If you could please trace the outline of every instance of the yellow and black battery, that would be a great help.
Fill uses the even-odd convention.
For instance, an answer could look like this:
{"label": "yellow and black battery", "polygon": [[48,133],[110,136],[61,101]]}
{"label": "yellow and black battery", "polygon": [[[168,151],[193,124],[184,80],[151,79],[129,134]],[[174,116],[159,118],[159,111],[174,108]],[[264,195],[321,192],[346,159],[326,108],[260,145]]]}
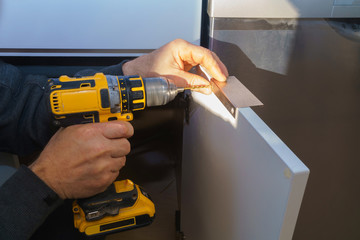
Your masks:
{"label": "yellow and black battery", "polygon": [[120,181],[116,181],[104,192],[89,198],[77,200],[73,202],[74,223],[75,227],[79,229],[79,231],[84,233],[89,236],[101,235],[136,228],[148,225],[152,222],[155,216],[155,207],[148,194],[130,180],[124,180]]}

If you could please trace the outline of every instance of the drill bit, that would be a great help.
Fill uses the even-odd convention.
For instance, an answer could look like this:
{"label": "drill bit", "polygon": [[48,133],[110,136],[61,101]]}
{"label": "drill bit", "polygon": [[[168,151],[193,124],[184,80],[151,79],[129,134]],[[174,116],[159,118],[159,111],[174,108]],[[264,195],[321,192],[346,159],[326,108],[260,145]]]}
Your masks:
{"label": "drill bit", "polygon": [[204,88],[208,88],[212,86],[209,85],[189,85],[185,87],[184,86],[184,90],[194,90]]}

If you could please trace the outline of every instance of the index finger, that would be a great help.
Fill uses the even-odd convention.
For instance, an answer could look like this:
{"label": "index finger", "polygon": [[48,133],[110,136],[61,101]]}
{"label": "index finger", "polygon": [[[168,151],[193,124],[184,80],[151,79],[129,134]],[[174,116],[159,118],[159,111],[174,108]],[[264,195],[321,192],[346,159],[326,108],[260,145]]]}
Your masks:
{"label": "index finger", "polygon": [[128,138],[132,136],[134,132],[133,126],[128,122],[124,121],[109,121],[111,122],[101,123],[102,133],[106,138],[111,139],[124,138]]}
{"label": "index finger", "polygon": [[185,49],[179,53],[182,60],[187,62],[195,66],[196,65],[200,65],[204,66],[215,79],[219,81],[225,81],[228,76],[228,71],[226,67],[214,52],[213,52],[208,49],[188,43],[187,42],[188,45],[182,49]]}

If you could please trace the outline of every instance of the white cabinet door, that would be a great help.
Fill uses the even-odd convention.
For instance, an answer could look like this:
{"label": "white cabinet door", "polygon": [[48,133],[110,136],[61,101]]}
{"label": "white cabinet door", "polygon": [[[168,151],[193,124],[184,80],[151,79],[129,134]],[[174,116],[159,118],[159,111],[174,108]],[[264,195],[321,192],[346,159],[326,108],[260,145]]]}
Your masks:
{"label": "white cabinet door", "polygon": [[51,0],[30,0],[26,1],[0,0],[0,55],[42,56],[136,56],[151,51],[176,38],[181,38],[198,44],[200,37],[201,12],[202,0],[178,0],[174,1],[160,0],[155,1],[141,0],[100,0]]}
{"label": "white cabinet door", "polygon": [[262,240],[291,239],[294,229],[309,173],[309,170],[293,153],[250,108],[239,109],[236,120],[231,116],[215,95],[206,96],[201,94],[193,93],[193,101],[190,111],[189,123],[184,128],[181,203],[181,228],[187,240],[220,240]]}

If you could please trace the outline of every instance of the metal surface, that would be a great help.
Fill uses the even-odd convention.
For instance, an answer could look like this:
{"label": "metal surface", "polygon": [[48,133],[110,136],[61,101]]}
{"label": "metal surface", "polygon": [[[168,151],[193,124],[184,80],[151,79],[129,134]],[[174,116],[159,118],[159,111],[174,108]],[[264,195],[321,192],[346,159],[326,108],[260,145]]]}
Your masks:
{"label": "metal surface", "polygon": [[209,0],[208,12],[210,17],[223,18],[264,18],[262,17],[271,18],[307,18],[332,17],[336,18],[347,17],[360,17],[360,4],[358,0],[282,0],[236,0],[238,1],[230,0]]}
{"label": "metal surface", "polygon": [[106,77],[108,85],[109,95],[111,112],[114,113],[116,112],[117,113],[121,112],[120,101],[119,87],[117,77],[113,75],[106,75]]}
{"label": "metal surface", "polygon": [[[359,19],[311,19],[307,20],[291,19],[212,19],[211,47],[223,61],[231,74],[235,75],[251,91],[263,101],[265,107],[253,109],[261,118],[301,159],[310,168],[311,173],[302,204],[293,238],[295,240],[312,239],[360,239],[360,231],[358,227],[360,192],[358,185],[360,178],[358,171],[360,167],[359,157],[360,109],[360,42],[356,40],[356,35],[349,35],[351,31],[344,32],[340,29],[345,26],[352,28],[350,23],[359,24]],[[355,26],[353,34],[357,34]]]}
{"label": "metal surface", "polygon": [[263,105],[259,99],[254,95],[234,76],[229,76],[225,82],[221,82],[214,79],[207,70],[207,69],[200,65],[196,69],[196,73],[201,76],[209,80],[212,88],[213,93],[215,94],[225,107],[229,111],[233,117],[236,117],[237,112],[237,108],[240,108]]}
{"label": "metal surface", "polygon": [[240,108],[263,105],[260,100],[258,100],[235,76],[229,76],[226,82],[220,82],[213,79],[211,82],[211,85],[214,93],[224,105],[229,112],[236,118],[237,108]]}

